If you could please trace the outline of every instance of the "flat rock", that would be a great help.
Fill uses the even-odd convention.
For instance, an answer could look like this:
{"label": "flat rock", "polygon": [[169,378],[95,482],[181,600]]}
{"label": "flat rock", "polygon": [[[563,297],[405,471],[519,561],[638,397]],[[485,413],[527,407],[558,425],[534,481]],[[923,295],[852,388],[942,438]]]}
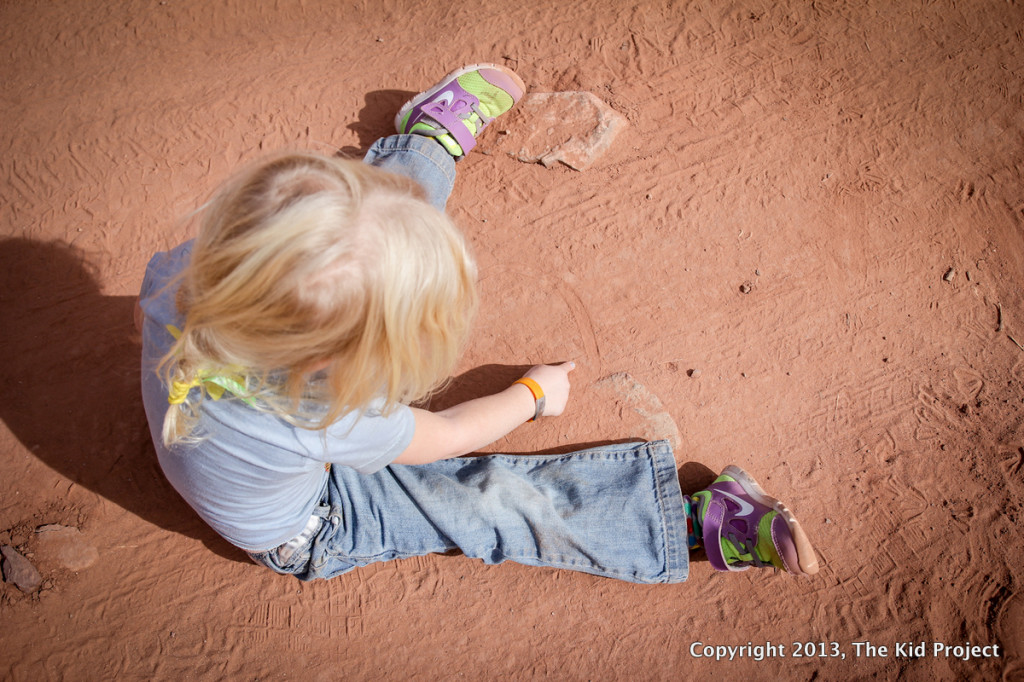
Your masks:
{"label": "flat rock", "polygon": [[668,440],[674,451],[678,450],[681,443],[681,435],[676,423],[657,396],[626,372],[619,372],[604,377],[595,382],[595,387],[599,389],[609,388],[616,396],[617,401],[632,410],[643,419],[644,424],[642,436],[648,440]]}
{"label": "flat rock", "polygon": [[42,576],[31,562],[11,546],[5,544],[0,550],[2,557],[2,571],[4,580],[14,584],[23,592],[30,593],[37,589],[42,581]]}
{"label": "flat rock", "polygon": [[36,529],[36,551],[41,561],[52,561],[67,569],[76,571],[91,567],[98,559],[98,550],[86,541],[78,528],[54,524],[41,526]]}
{"label": "flat rock", "polygon": [[510,155],[523,162],[540,163],[547,167],[560,163],[579,171],[587,169],[609,149],[618,134],[628,125],[626,119],[590,92],[578,91],[532,93],[525,96],[514,111],[516,116],[508,122],[510,131],[503,145]]}

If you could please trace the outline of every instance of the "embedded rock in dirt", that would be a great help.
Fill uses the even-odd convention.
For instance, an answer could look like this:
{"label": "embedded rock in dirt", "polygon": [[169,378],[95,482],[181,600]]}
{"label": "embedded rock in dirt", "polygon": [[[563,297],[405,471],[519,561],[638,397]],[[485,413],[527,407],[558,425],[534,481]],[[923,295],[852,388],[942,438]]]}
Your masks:
{"label": "embedded rock in dirt", "polygon": [[91,567],[98,559],[98,552],[96,548],[85,541],[78,528],[54,524],[40,526],[36,531],[38,554],[42,560],[51,560],[65,568],[76,571]]}
{"label": "embedded rock in dirt", "polygon": [[11,582],[24,592],[29,593],[34,591],[42,582],[42,578],[38,570],[33,566],[31,562],[11,546],[5,545],[0,550],[3,559],[2,564],[3,579],[7,582]]}
{"label": "embedded rock in dirt", "polygon": [[618,372],[598,380],[594,386],[598,388],[609,388],[617,402],[630,409],[644,420],[643,437],[649,440],[667,440],[674,450],[678,450],[681,443],[680,431],[675,421],[665,408],[661,400],[642,384],[635,380],[628,372]]}
{"label": "embedded rock in dirt", "polygon": [[559,162],[581,172],[589,167],[607,151],[620,131],[628,125],[626,119],[590,92],[568,91],[567,92],[535,93],[526,95],[515,110],[515,118],[509,121],[509,135],[504,144],[513,149],[508,153],[521,161],[532,163],[538,162],[549,168]]}

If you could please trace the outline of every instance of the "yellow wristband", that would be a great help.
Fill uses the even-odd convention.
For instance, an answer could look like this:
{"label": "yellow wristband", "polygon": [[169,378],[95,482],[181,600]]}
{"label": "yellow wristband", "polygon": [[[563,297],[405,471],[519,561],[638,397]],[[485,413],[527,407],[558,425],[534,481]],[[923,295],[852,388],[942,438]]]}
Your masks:
{"label": "yellow wristband", "polygon": [[529,389],[535,400],[536,407],[534,416],[528,421],[535,421],[538,417],[542,415],[546,402],[545,395],[539,383],[531,378],[524,377],[513,382],[513,385],[518,383],[524,385]]}

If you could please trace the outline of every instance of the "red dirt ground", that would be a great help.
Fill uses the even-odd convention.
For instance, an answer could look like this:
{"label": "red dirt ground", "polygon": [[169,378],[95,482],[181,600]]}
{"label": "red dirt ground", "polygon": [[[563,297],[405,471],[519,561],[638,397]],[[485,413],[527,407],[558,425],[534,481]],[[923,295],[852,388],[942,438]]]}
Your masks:
{"label": "red dirt ground", "polygon": [[[30,596],[5,583],[0,594],[0,677],[15,679],[682,679],[1024,679],[1024,613],[1021,516],[1024,490],[1024,9],[1019,2],[604,1],[488,3],[149,1],[48,3],[0,1],[0,303],[0,543],[16,546],[38,565],[45,582]],[[190,236],[188,215],[237,164],[281,147],[357,153],[389,130],[397,106],[452,67],[493,60],[514,67],[534,91],[593,91],[631,123],[608,153],[586,172],[521,163],[507,155],[493,129],[465,164],[449,207],[480,261],[482,310],[462,369],[577,359],[573,397],[565,416],[523,427],[491,449],[527,453],[640,437],[673,437],[685,485],[696,489],[727,463],[742,464],[795,510],[821,554],[822,572],[810,580],[755,571],[721,576],[699,561],[683,586],[638,586],[580,574],[438,556],[376,565],[330,582],[303,584],[257,567],[203,526],[160,476],[140,405],[131,309],[148,257]],[[75,573],[47,556],[34,529],[47,523],[78,527],[100,559]],[[693,657],[707,646],[770,643],[786,655],[721,661]],[[932,643],[999,645],[999,658],[963,660],[932,653]],[[473,372],[454,389],[460,398],[495,386],[504,372]],[[797,657],[794,642],[824,643],[826,656]],[[903,656],[896,643],[927,643],[925,657]]]}

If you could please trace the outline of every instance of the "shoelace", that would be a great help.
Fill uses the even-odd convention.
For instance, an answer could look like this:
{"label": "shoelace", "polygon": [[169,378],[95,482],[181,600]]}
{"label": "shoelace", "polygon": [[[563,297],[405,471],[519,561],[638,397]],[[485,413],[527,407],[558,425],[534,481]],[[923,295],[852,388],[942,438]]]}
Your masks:
{"label": "shoelace", "polygon": [[726,535],[726,539],[730,542],[737,548],[743,550],[741,553],[746,553],[751,555],[752,561],[738,561],[735,565],[752,565],[759,568],[769,565],[762,561],[756,551],[756,538],[753,539],[745,537],[741,538],[734,534],[730,533]]}
{"label": "shoelace", "polygon": [[478,105],[471,105],[472,113],[462,118],[469,120],[471,115],[475,113],[479,120],[477,127],[476,133],[478,133],[487,126],[494,120],[494,117],[489,117],[482,112]]}

